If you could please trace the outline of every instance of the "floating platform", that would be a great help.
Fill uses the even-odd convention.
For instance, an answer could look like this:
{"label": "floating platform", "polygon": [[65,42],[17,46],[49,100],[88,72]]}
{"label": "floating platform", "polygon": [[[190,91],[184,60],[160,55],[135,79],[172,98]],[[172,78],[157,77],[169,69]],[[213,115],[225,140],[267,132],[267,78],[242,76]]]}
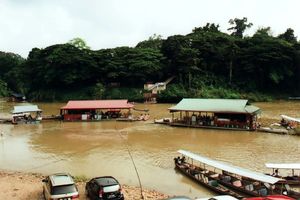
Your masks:
{"label": "floating platform", "polygon": [[0,118],[0,123],[12,123],[12,119],[10,118]]}
{"label": "floating platform", "polygon": [[49,121],[47,120],[60,120],[63,118],[59,115],[53,115],[49,116],[42,116],[42,120],[44,121],[45,120]]}
{"label": "floating platform", "polygon": [[209,125],[207,126],[203,125],[191,124],[187,124],[172,122],[172,119],[170,118],[162,118],[164,119],[160,119],[154,120],[155,125],[156,124],[160,124],[172,126],[179,127],[197,128],[210,129],[228,130],[241,131],[253,131],[253,130],[242,128],[236,128],[232,127],[220,126]]}

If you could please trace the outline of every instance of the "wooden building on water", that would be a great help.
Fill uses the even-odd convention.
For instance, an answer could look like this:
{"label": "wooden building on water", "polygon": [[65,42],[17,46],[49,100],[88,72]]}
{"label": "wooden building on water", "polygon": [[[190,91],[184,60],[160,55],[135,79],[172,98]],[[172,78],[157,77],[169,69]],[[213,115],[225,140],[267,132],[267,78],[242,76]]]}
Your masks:
{"label": "wooden building on water", "polygon": [[128,104],[128,100],[82,100],[80,101],[69,101],[65,106],[60,109],[60,113],[63,120],[66,121],[94,121],[106,119],[117,118],[123,117],[124,118],[130,117],[130,111],[134,106],[133,104],[129,103]]}
{"label": "wooden building on water", "polygon": [[195,127],[210,128],[223,129],[246,130],[255,130],[257,127],[257,114],[261,113],[260,108],[249,104],[248,100],[238,99],[192,99],[186,98],[181,100],[178,104],[168,109],[172,115],[172,117],[167,124],[174,126]]}
{"label": "wooden building on water", "polygon": [[20,93],[13,93],[15,92],[11,93],[8,99],[9,102],[26,102],[26,98],[25,95],[24,95]]}

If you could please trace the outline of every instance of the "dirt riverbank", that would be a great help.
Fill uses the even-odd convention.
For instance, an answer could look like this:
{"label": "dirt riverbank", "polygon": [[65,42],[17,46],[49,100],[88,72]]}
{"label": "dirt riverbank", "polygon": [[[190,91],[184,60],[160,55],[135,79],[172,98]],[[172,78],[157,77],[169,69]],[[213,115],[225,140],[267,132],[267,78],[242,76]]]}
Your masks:
{"label": "dirt riverbank", "polygon": [[[42,183],[41,181],[45,176],[41,174],[33,173],[12,172],[8,171],[0,171],[0,199],[4,199],[17,200],[21,199],[32,200],[43,200],[42,187]],[[122,190],[125,196],[125,200],[137,200],[142,199],[140,189],[137,187],[132,186],[122,185]],[[144,189],[143,194],[145,200],[154,200],[167,198],[168,196],[163,194],[156,191]],[[77,183],[80,194],[80,199],[83,200],[87,199],[84,194],[84,190],[85,182],[79,182]]]}

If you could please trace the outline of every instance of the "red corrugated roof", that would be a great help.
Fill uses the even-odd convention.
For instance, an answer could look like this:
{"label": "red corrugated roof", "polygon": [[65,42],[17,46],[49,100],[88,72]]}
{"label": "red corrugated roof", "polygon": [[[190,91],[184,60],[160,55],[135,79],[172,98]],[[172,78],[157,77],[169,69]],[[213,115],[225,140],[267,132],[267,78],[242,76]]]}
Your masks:
{"label": "red corrugated roof", "polygon": [[78,109],[128,109],[133,107],[135,105],[128,103],[128,100],[83,100],[81,101],[69,101],[66,106],[62,107],[61,109],[65,110]]}

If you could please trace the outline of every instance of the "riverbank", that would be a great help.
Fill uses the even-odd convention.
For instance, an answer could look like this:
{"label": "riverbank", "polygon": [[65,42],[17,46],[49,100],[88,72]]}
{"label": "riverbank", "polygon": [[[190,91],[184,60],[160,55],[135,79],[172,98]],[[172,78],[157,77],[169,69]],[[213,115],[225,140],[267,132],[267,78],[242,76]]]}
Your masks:
{"label": "riverbank", "polygon": [[[45,176],[41,174],[35,173],[29,173],[6,171],[0,171],[0,189],[1,187],[0,199],[8,199],[12,200],[25,199],[32,200],[34,199],[39,200],[43,200],[42,187],[42,180]],[[133,186],[122,185],[122,190],[124,194],[125,199],[136,200],[142,199],[141,196],[140,188]],[[168,196],[157,191],[144,189],[143,194],[145,200],[154,200],[167,198]],[[78,187],[80,194],[80,199],[83,200],[87,199],[84,194],[84,190],[85,182],[77,182]]]}

